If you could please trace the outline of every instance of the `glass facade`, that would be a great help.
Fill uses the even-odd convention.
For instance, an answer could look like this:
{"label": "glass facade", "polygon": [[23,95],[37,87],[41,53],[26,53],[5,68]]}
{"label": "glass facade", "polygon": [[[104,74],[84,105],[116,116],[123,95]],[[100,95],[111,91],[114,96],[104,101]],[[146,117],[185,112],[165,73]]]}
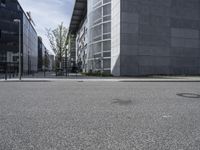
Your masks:
{"label": "glass facade", "polygon": [[0,69],[2,73],[6,70],[1,68],[5,68],[5,63],[8,67],[14,68],[15,72],[18,72],[19,49],[19,24],[14,22],[14,19],[19,19],[21,22],[21,34],[20,32],[21,37],[22,53],[23,54],[22,61],[22,68],[24,73],[34,72],[37,71],[38,55],[38,51],[37,34],[30,22],[25,13],[18,2],[19,1],[13,0],[6,0],[3,4],[3,6],[1,2],[0,9]]}
{"label": "glass facade", "polygon": [[88,64],[87,68],[88,70],[106,72],[110,73],[111,63],[111,0],[88,0],[88,29],[89,33],[88,38]]}
{"label": "glass facade", "polygon": [[18,1],[10,1],[12,0],[3,1],[1,0],[0,11],[0,73],[5,73],[6,68],[8,72],[17,72],[18,68],[19,44],[19,28],[18,24],[14,23],[13,20],[16,19],[21,19],[22,17],[22,11],[17,2]]}
{"label": "glass facade", "polygon": [[67,54],[70,59],[66,60],[68,61],[67,64],[68,67],[72,68],[72,72],[73,71],[75,66],[76,66],[76,35],[72,34],[70,35],[68,41],[69,39],[68,44],[68,50],[69,48],[68,54]]}
{"label": "glass facade", "polygon": [[85,72],[86,72],[87,64],[87,46],[88,40],[87,35],[88,37],[87,31],[88,33],[87,24],[87,19],[85,19],[83,24],[80,29],[77,33],[76,38],[76,62],[79,70]]}
{"label": "glass facade", "polygon": [[31,70],[31,72],[35,72],[37,71],[38,63],[38,39],[37,34],[33,27],[30,23],[27,17],[23,13],[23,66],[24,72],[28,72],[28,74]]}
{"label": "glass facade", "polygon": [[43,67],[43,50],[44,46],[42,42],[42,38],[40,37],[38,37],[38,71],[42,71]]}

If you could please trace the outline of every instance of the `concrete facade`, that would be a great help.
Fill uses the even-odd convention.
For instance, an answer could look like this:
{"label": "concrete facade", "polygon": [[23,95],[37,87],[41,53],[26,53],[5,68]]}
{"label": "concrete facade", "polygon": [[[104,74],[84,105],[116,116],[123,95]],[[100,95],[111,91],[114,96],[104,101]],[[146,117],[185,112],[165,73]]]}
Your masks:
{"label": "concrete facade", "polygon": [[[86,2],[88,9],[87,17],[89,21],[89,44],[89,52],[92,52],[89,60],[102,60],[100,61],[88,61],[88,66],[94,71],[104,68],[102,62],[105,60],[103,56],[104,48],[103,46],[105,41],[103,38],[104,34],[100,34],[95,38],[100,38],[103,42],[99,46],[91,37],[95,32],[95,36],[98,32],[100,33],[103,28],[97,28],[93,31],[90,25],[92,20],[100,18],[94,28],[102,23],[104,24],[102,18],[106,17],[103,13],[104,9],[112,12],[107,12],[107,14],[111,14],[111,46],[110,73],[116,76],[127,76],[150,75],[196,75],[200,74],[200,0],[124,0],[98,0],[92,1],[88,0]],[[99,47],[101,56],[96,59],[95,54]],[[111,9],[105,9],[104,7],[107,3],[111,3]],[[81,24],[77,24],[81,29]],[[92,2],[94,6],[91,8]],[[77,3],[80,0],[76,0]]]}
{"label": "concrete facade", "polygon": [[[120,37],[120,41],[112,41],[112,68],[112,73],[117,76],[148,75],[160,74],[163,75],[193,75],[200,74],[200,8],[200,0],[158,0],[154,1],[148,0],[143,1],[137,0],[121,0],[120,3],[120,11],[119,11],[119,7],[115,7],[114,2],[112,11],[113,17],[113,34],[116,34],[114,26],[118,21],[114,15],[118,10],[120,13],[120,31],[118,26],[118,30]],[[118,51],[118,58],[113,56],[116,50]],[[117,48],[114,46],[118,43]]]}
{"label": "concrete facade", "polygon": [[120,36],[120,28],[121,26],[120,19],[119,19],[121,15],[120,6],[121,8],[121,0],[114,0],[116,1],[112,1],[111,12],[111,21],[112,19],[111,28],[111,60],[111,73],[116,76],[120,76],[121,72],[120,74],[121,69],[120,64],[120,41],[121,43]]}

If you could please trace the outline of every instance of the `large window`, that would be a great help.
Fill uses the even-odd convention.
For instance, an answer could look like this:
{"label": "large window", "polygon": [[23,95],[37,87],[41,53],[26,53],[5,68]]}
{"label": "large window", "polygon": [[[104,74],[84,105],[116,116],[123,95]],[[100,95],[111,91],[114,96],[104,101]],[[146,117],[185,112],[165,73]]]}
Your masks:
{"label": "large window", "polygon": [[6,0],[0,0],[1,4],[1,6],[5,7],[6,5]]}

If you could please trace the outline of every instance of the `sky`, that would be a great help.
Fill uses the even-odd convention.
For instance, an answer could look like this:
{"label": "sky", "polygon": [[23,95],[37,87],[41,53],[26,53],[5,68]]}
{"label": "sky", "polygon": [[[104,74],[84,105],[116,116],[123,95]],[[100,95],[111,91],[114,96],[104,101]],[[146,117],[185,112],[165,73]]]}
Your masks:
{"label": "sky", "polygon": [[74,0],[18,0],[25,12],[30,11],[35,24],[36,25],[35,28],[38,34],[38,36],[41,36],[43,40],[43,42],[47,49],[48,49],[51,51],[50,45],[47,37],[46,36],[46,30],[44,29],[48,28],[55,29],[62,21],[67,28],[69,25],[73,9],[74,4]]}

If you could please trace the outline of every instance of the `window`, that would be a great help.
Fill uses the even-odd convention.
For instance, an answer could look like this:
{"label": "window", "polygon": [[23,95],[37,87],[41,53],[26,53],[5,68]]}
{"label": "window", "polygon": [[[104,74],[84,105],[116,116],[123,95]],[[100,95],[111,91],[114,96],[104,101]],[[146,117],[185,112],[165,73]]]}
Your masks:
{"label": "window", "polygon": [[18,12],[19,11],[21,11],[21,9],[19,5],[17,5]]}
{"label": "window", "polygon": [[6,5],[6,0],[0,0],[1,2],[1,6],[5,7]]}

